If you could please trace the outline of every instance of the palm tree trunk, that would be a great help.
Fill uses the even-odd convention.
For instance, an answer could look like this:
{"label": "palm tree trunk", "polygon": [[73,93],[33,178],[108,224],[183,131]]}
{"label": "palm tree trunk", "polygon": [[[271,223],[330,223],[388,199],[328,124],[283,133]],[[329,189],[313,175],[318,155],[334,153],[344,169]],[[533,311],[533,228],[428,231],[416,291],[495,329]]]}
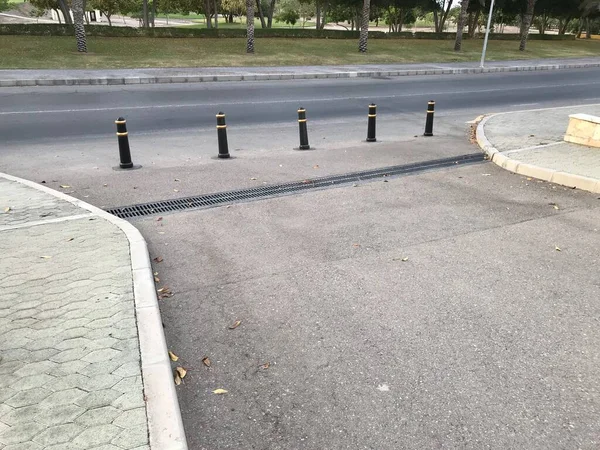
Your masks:
{"label": "palm tree trunk", "polygon": [[62,12],[65,24],[71,25],[73,23],[69,8],[65,0],[58,0],[58,4],[61,11]]}
{"label": "palm tree trunk", "polygon": [[260,0],[256,0],[257,10],[261,23],[261,27],[264,28],[266,28],[267,27],[264,15],[261,4]]}
{"label": "palm tree trunk", "polygon": [[247,23],[247,53],[254,53],[254,0],[246,0],[246,5],[247,13],[246,11]]}
{"label": "palm tree trunk", "polygon": [[586,17],[586,39],[591,39],[590,19],[589,17],[588,17]]}
{"label": "palm tree trunk", "polygon": [[77,48],[78,52],[87,52],[86,37],[84,23],[84,15],[83,0],[73,0],[72,3],[73,16],[74,20],[75,35],[77,43]]}
{"label": "palm tree trunk", "polygon": [[359,47],[359,52],[363,53],[367,52],[368,32],[369,27],[370,9],[370,0],[364,0],[363,5],[362,13],[360,30]]}
{"label": "palm tree trunk", "polygon": [[519,49],[520,51],[524,51],[526,46],[527,39],[533,16],[535,5],[535,0],[527,0],[527,9],[525,14],[523,17],[521,32],[521,37]]}
{"label": "palm tree trunk", "polygon": [[465,22],[467,15],[467,11],[469,3],[469,0],[462,0],[460,13],[457,25],[457,30],[454,49],[456,51],[461,51],[462,42],[463,30]]}
{"label": "palm tree trunk", "polygon": [[148,4],[148,0],[143,0],[143,24],[144,28],[148,28],[149,26],[149,21]]}

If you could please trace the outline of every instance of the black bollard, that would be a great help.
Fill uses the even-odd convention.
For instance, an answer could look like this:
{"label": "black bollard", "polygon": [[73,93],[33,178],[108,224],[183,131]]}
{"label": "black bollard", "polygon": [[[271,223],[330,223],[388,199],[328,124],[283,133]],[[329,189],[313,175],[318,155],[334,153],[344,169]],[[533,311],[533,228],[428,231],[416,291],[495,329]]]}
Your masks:
{"label": "black bollard", "polygon": [[120,159],[120,164],[119,168],[124,169],[131,169],[135,167],[132,161],[131,156],[130,148],[128,138],[128,134],[126,126],[126,121],[123,117],[119,117],[115,122],[117,126],[117,133],[119,149]]}
{"label": "black bollard", "polygon": [[310,149],[308,138],[306,111],[304,108],[300,107],[298,110],[299,134],[300,139],[300,143],[299,150],[306,150]]}
{"label": "black bollard", "polygon": [[376,104],[369,104],[368,123],[368,129],[366,142],[376,142]]}
{"label": "black bollard", "polygon": [[432,100],[428,102],[428,104],[425,129],[424,136],[433,136],[433,129],[434,113],[435,101]]}
{"label": "black bollard", "polygon": [[230,158],[228,147],[227,134],[226,128],[225,115],[223,112],[219,112],[216,116],[217,120],[217,126],[218,144],[219,150],[218,157],[223,159]]}

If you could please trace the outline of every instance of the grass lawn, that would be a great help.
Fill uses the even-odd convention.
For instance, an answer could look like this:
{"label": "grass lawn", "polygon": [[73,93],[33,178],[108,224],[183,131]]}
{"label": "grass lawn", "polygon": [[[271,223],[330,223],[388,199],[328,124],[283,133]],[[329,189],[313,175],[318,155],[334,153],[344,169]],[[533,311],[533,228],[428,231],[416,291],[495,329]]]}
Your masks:
{"label": "grass lawn", "polygon": [[[368,54],[359,54],[356,40],[260,38],[255,41],[256,54],[250,56],[245,53],[245,39],[233,38],[128,38],[88,37],[88,54],[77,54],[74,37],[2,36],[0,40],[0,69],[32,68],[58,69],[75,68],[87,69],[100,68],[246,66],[313,65],[388,63],[445,62],[479,61],[482,44],[482,40],[468,40],[463,42],[463,51],[458,54],[453,51],[453,41],[429,40],[370,40]],[[600,56],[600,40],[579,40],[575,41],[529,41],[526,52],[518,52],[518,41],[490,41],[487,54],[489,60],[575,57]]]}

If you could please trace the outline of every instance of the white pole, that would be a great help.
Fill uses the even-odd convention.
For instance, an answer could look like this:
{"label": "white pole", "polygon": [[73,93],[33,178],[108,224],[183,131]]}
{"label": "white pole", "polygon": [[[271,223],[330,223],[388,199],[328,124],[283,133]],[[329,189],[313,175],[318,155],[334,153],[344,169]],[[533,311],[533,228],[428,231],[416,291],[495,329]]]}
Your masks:
{"label": "white pole", "polygon": [[491,3],[488,18],[485,37],[484,39],[484,43],[482,53],[480,65],[480,68],[484,68],[485,56],[487,48],[488,39],[491,25],[491,21],[493,12],[494,4],[494,0],[491,0]]}

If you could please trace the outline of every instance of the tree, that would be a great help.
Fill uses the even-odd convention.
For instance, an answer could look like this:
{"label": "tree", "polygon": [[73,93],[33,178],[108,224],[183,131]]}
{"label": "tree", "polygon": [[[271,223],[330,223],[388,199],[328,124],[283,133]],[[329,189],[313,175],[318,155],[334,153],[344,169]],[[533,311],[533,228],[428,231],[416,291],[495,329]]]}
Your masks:
{"label": "tree", "polygon": [[368,36],[369,25],[370,15],[370,0],[364,0],[363,3],[362,15],[360,28],[359,47],[359,52],[363,53],[367,52]]}
{"label": "tree", "polygon": [[247,33],[247,45],[246,49],[247,53],[254,53],[254,0],[246,0],[246,11]]}
{"label": "tree", "polygon": [[462,40],[463,30],[465,22],[467,15],[467,11],[469,4],[469,0],[461,0],[461,6],[460,11],[457,23],[457,29],[454,48],[455,51],[460,51],[462,46]]}
{"label": "tree", "polygon": [[77,43],[77,48],[78,52],[87,52],[86,37],[84,23],[84,7],[83,0],[73,0],[72,3],[73,17],[74,21],[75,35]]}
{"label": "tree", "polygon": [[110,27],[111,25],[112,27],[111,16],[120,11],[120,6],[121,0],[90,0],[90,6],[94,9],[99,10],[107,19]]}
{"label": "tree", "polygon": [[10,9],[10,5],[8,4],[8,0],[0,0],[0,12],[9,10]]}
{"label": "tree", "polygon": [[522,20],[521,29],[521,36],[519,48],[520,51],[524,51],[526,46],[527,39],[531,25],[533,17],[536,0],[527,0],[527,8]]}

